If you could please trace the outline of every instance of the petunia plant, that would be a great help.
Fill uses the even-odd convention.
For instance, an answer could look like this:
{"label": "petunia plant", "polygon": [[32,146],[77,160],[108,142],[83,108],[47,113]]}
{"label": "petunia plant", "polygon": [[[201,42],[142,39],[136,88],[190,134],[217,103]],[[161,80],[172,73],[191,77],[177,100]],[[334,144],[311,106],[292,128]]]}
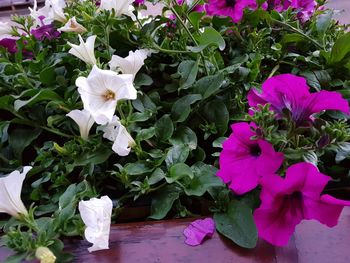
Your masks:
{"label": "petunia plant", "polygon": [[[64,262],[73,259],[63,251],[65,238],[80,236],[93,244],[90,251],[108,248],[109,224],[121,221],[129,207],[144,205],[149,206],[149,213],[137,219],[154,220],[169,218],[207,216],[214,217],[192,224],[185,232],[188,245],[198,245],[205,236],[211,236],[215,226],[217,231],[242,247],[255,248],[258,237],[278,246],[287,244],[297,224],[304,220],[315,219],[330,227],[335,225],[344,206],[349,206],[349,168],[350,146],[349,105],[350,69],[350,34],[346,25],[341,25],[332,18],[334,11],[325,7],[325,1],[201,0],[194,1],[84,0],[78,1],[46,0],[44,6],[39,6],[35,0],[28,16],[13,16],[11,23],[0,23],[0,170],[5,184],[10,178],[14,197],[3,196],[2,212],[12,215],[3,217],[1,244],[10,248],[17,254],[8,259],[14,261],[37,258],[43,262]],[[20,182],[26,174],[22,190]],[[159,13],[151,8],[155,4]]]}

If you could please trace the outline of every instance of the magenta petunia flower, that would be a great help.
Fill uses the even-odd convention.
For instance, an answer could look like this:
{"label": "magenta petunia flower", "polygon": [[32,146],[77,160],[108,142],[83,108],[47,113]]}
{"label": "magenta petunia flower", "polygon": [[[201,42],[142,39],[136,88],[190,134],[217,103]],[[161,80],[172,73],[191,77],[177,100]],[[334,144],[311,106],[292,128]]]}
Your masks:
{"label": "magenta petunia flower", "polygon": [[41,22],[42,25],[39,27],[30,31],[33,36],[38,40],[40,40],[42,41],[46,39],[51,40],[59,37],[60,36],[60,32],[56,30],[53,23],[49,24],[44,24],[44,22],[43,22],[45,18],[44,16],[40,16],[39,18]]}
{"label": "magenta petunia flower", "polygon": [[256,187],[261,176],[267,173],[273,173],[277,171],[283,162],[283,153],[276,152],[271,144],[262,139],[251,140],[251,137],[257,134],[251,130],[255,127],[246,123],[236,123],[231,126],[233,132],[228,139],[224,142],[222,151],[219,158],[219,162],[220,168],[217,174],[225,183],[229,183],[229,188],[238,194],[243,194],[255,188]]}
{"label": "magenta petunia flower", "polygon": [[0,46],[5,47],[9,53],[17,53],[16,39],[8,38],[4,38],[0,40]]}
{"label": "magenta petunia flower", "polygon": [[136,6],[143,5],[145,1],[146,0],[135,0],[134,3]]}
{"label": "magenta petunia flower", "polygon": [[271,109],[276,112],[278,117],[283,116],[283,110],[289,110],[294,121],[299,125],[303,124],[305,122],[312,120],[312,115],[320,112],[324,110],[339,110],[349,115],[349,105],[347,101],[343,99],[340,93],[327,91],[323,91],[312,93],[309,92],[309,88],[305,79],[291,74],[283,74],[269,78],[262,84],[262,93],[260,93],[254,89],[250,90],[248,97],[249,107],[255,107],[259,104],[264,105],[268,103],[271,104]]}
{"label": "magenta petunia flower", "polygon": [[202,219],[196,220],[190,224],[187,228],[184,229],[183,233],[186,238],[185,242],[187,245],[194,246],[200,245],[206,237],[207,237],[211,238],[213,235],[215,231],[215,224],[213,219],[211,218],[204,218],[206,219]]}
{"label": "magenta petunia flower", "polygon": [[[239,22],[242,18],[244,13],[244,9],[248,8],[254,10],[258,8],[258,4],[257,4],[256,0],[209,0],[208,4],[205,7],[206,11],[208,15],[211,15],[231,17],[232,19],[235,23]],[[267,4],[265,2],[262,7],[266,9],[267,8]]]}
{"label": "magenta petunia flower", "polygon": [[336,226],[343,207],[350,205],[350,201],[340,200],[328,195],[321,195],[321,194],[331,177],[320,173],[314,165],[305,162],[292,165],[288,168],[284,179],[276,174],[267,174],[263,176],[260,182],[262,189],[260,196],[261,204],[259,208],[254,211],[254,218],[258,231],[260,237],[274,245],[279,246],[287,245],[290,238],[294,232],[296,226],[304,219],[314,219],[330,227]]}
{"label": "magenta petunia flower", "polygon": [[291,8],[293,9],[298,10],[298,17],[302,22],[306,22],[313,14],[316,8],[317,4],[317,2],[313,0],[276,0],[272,1],[273,5],[273,6],[275,10],[280,12],[289,9],[287,8]]}

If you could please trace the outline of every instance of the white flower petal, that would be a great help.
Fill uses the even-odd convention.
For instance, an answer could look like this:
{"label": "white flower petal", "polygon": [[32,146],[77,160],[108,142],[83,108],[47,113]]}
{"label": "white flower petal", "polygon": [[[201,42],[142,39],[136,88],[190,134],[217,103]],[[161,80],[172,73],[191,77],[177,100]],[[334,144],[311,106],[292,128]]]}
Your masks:
{"label": "white flower petal", "polygon": [[132,4],[133,4],[134,0],[101,0],[100,6],[100,10],[107,10],[111,11],[113,8],[115,11],[116,18],[124,14],[125,15],[130,16],[134,21],[136,18],[134,14],[133,15],[134,8]]}
{"label": "white flower petal", "polygon": [[91,128],[94,123],[94,120],[90,114],[90,112],[84,109],[85,110],[73,110],[67,114],[66,115],[75,121],[79,127],[81,137],[83,138],[81,139],[87,140],[89,135],[89,132]]}
{"label": "white flower petal", "polygon": [[78,92],[80,93],[85,109],[89,111],[96,123],[104,125],[112,120],[118,100],[125,99],[136,99],[137,95],[137,91],[133,85],[132,75],[124,74],[120,75],[115,72],[108,70],[101,70],[95,65],[87,78],[83,77],[79,77],[76,81],[76,85],[78,86]]}
{"label": "white flower petal", "polygon": [[94,245],[87,250],[91,252],[103,249],[109,249],[109,238],[111,219],[112,209],[113,205],[111,200],[108,196],[104,196],[99,199],[93,198],[88,201],[79,201],[79,209],[81,217],[86,226],[85,233],[85,238]]}
{"label": "white flower petal", "polygon": [[7,213],[15,217],[21,214],[27,215],[28,212],[23,203],[20,196],[21,194],[23,182],[27,173],[33,167],[29,166],[24,166],[22,174],[18,171],[14,171],[5,177],[0,178],[0,213]]}
{"label": "white flower petal", "polygon": [[91,36],[87,38],[86,42],[85,43],[80,35],[79,34],[79,38],[80,44],[78,45],[73,44],[69,42],[67,43],[72,47],[69,51],[69,53],[77,57],[82,60],[86,63],[88,64],[95,65],[96,63],[96,59],[94,53],[94,45],[96,37],[96,35]]}
{"label": "white flower petal", "polygon": [[12,31],[12,27],[7,23],[9,22],[1,22],[0,20],[0,39],[7,37],[10,35],[11,35]]}
{"label": "white flower petal", "polygon": [[113,55],[111,60],[109,64],[111,70],[115,70],[118,68],[122,73],[127,74],[131,74],[135,77],[137,73],[141,68],[144,64],[144,60],[148,57],[146,56],[151,52],[148,50],[142,49],[140,50],[136,50],[135,52],[131,51],[130,51],[128,56],[124,58],[121,57],[116,55]]}
{"label": "white flower petal", "polygon": [[87,31],[85,27],[84,27],[80,24],[77,22],[75,17],[71,17],[64,26],[58,29],[58,31],[63,32],[70,32],[79,33],[83,33]]}

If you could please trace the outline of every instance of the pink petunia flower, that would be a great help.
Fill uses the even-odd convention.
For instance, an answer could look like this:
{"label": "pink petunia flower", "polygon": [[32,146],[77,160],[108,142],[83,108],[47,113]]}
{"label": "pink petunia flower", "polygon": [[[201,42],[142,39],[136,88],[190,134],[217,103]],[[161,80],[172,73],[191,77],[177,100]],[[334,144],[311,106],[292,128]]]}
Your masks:
{"label": "pink petunia flower", "polygon": [[[244,9],[248,8],[254,10],[258,8],[258,4],[257,4],[256,0],[209,0],[208,4],[205,7],[206,10],[208,15],[224,16],[232,18],[233,22],[238,23],[242,18],[244,13]],[[267,8],[267,4],[265,2],[262,7],[265,9]]]}
{"label": "pink petunia flower", "polygon": [[18,40],[11,38],[4,38],[0,40],[0,46],[5,47],[9,53],[17,53],[17,48],[16,41]]}
{"label": "pink petunia flower", "polygon": [[284,158],[283,153],[276,152],[271,144],[262,139],[251,140],[251,137],[257,134],[251,130],[255,127],[246,123],[236,123],[231,126],[233,132],[228,139],[224,142],[222,151],[219,158],[219,162],[220,168],[217,174],[223,181],[225,183],[230,183],[229,188],[238,194],[243,194],[255,188],[256,187],[261,176],[267,173],[273,173],[277,171],[281,165]]}
{"label": "pink petunia flower", "polygon": [[183,233],[186,238],[185,242],[187,245],[194,246],[200,245],[206,237],[212,237],[215,231],[215,224],[213,219],[211,218],[204,218],[206,219],[202,219],[196,220],[190,224],[187,228],[184,229]]}
{"label": "pink petunia flower", "polygon": [[302,22],[306,22],[313,14],[316,8],[317,4],[317,2],[313,0],[274,0],[273,2],[272,0],[273,6],[275,10],[280,12],[289,9],[287,8],[291,8],[299,11],[298,13],[298,17]]}
{"label": "pink petunia flower", "polygon": [[254,218],[258,231],[260,237],[274,245],[279,246],[287,245],[290,238],[294,232],[295,228],[302,220],[307,219],[307,220],[314,219],[330,227],[336,226],[338,220],[344,206],[350,206],[350,201],[340,200],[328,195],[321,195],[321,194],[331,177],[320,173],[314,165],[305,162],[292,165],[288,168],[284,179],[276,174],[267,174],[263,176],[260,182],[262,189],[260,197],[262,203],[259,208],[254,211]]}
{"label": "pink petunia flower", "polygon": [[305,79],[291,74],[282,74],[270,78],[263,83],[262,88],[262,93],[260,93],[254,89],[250,90],[248,97],[249,107],[255,107],[259,104],[264,105],[268,103],[271,104],[271,108],[277,115],[279,117],[283,116],[283,111],[288,109],[291,114],[293,120],[299,125],[312,120],[312,115],[320,112],[324,110],[339,110],[349,115],[349,105],[347,101],[343,99],[340,93],[321,90],[320,92],[310,93],[309,88]]}

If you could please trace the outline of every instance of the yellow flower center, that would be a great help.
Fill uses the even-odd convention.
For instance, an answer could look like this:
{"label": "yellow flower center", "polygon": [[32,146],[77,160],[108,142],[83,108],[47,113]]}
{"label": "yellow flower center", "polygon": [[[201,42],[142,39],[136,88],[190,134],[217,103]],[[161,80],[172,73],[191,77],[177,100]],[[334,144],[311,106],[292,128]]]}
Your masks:
{"label": "yellow flower center", "polygon": [[109,90],[107,90],[103,96],[105,100],[106,101],[113,100],[115,99],[116,95],[113,91]]}

